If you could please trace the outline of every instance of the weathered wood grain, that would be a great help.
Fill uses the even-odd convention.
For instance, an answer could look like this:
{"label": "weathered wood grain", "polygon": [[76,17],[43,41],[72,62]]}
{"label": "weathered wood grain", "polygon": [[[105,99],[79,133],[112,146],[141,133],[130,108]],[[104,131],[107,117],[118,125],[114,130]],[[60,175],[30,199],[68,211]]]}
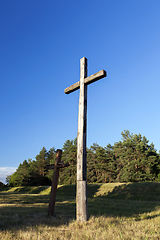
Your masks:
{"label": "weathered wood grain", "polygon": [[76,201],[78,204],[76,211],[77,219],[77,221],[83,222],[87,221],[87,182],[85,181],[77,181],[77,188]]}
{"label": "weathered wood grain", "polygon": [[87,165],[86,160],[86,146],[87,124],[87,86],[92,83],[98,80],[107,76],[106,70],[102,70],[88,77],[87,76],[87,60],[84,56],[84,58],[80,59],[80,81],[76,83],[65,89],[65,93],[68,94],[80,88],[79,102],[78,123],[77,144],[77,183],[76,204],[76,211],[77,221],[79,221],[83,222],[87,221],[87,192],[86,169]]}
{"label": "weathered wood grain", "polygon": [[86,143],[87,115],[87,86],[84,82],[84,80],[87,76],[87,59],[83,57],[80,61],[80,89],[79,102],[78,123],[77,145],[77,197],[76,201],[77,205],[77,212],[76,210],[77,217],[77,221],[87,221],[87,202],[83,199],[86,199],[86,186],[84,189],[83,185],[87,186],[86,185],[86,165],[87,167],[86,160]]}
{"label": "weathered wood grain", "polygon": [[[107,76],[107,74],[105,70],[102,70],[90,76],[85,78],[84,81],[85,84],[88,85],[103,78]],[[68,87],[63,91],[67,94],[68,94],[77,90],[80,88],[80,81],[74,84],[69,87]]]}
{"label": "weathered wood grain", "polygon": [[103,78],[107,76],[107,74],[105,70],[102,70],[98,72],[84,79],[86,80],[84,81],[86,85],[87,84],[88,85]]}

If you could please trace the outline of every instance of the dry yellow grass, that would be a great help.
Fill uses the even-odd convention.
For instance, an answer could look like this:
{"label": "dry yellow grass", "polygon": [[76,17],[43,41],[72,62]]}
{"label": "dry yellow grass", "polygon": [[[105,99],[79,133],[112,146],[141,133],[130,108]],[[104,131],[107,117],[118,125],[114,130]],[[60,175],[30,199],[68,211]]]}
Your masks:
{"label": "dry yellow grass", "polygon": [[34,189],[27,190],[18,188],[7,191],[0,192],[0,239],[17,239],[31,239],[35,240],[42,239],[72,239],[85,240],[97,239],[101,240],[106,239],[138,239],[136,240],[145,239],[160,239],[160,184],[156,183],[146,183],[144,184],[94,184],[88,186],[88,210],[89,220],[85,223],[78,223],[75,219],[75,186],[62,186],[58,189],[55,213],[55,217],[47,217],[47,211],[49,199],[49,194],[44,195],[50,190],[34,188],[37,194],[27,194],[25,193]]}

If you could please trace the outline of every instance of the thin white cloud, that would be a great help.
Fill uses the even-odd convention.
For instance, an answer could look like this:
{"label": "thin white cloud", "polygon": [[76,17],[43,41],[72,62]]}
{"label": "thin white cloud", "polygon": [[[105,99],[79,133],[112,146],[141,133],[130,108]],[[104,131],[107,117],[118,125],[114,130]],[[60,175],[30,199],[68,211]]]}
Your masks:
{"label": "thin white cloud", "polygon": [[18,168],[12,167],[0,167],[0,181],[4,183],[5,185],[6,183],[6,179],[7,175],[9,175],[13,174],[16,170]]}

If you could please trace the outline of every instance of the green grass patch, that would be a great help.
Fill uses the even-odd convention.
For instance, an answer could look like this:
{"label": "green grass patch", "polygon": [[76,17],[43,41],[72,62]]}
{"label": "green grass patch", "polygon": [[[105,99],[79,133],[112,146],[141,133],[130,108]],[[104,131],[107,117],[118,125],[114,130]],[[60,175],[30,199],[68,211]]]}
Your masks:
{"label": "green grass patch", "polygon": [[4,189],[0,192],[12,193],[25,194],[49,194],[50,192],[50,186],[26,186],[22,187],[11,187],[13,188],[9,187],[3,188]]}

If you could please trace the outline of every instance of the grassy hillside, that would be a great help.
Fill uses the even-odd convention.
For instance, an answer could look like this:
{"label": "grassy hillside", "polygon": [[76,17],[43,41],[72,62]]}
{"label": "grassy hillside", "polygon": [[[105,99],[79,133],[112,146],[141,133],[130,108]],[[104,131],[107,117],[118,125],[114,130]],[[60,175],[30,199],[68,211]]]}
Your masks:
{"label": "grassy hillside", "polygon": [[85,223],[77,223],[75,219],[76,211],[76,186],[74,185],[59,186],[57,192],[57,197],[54,217],[48,217],[47,215],[50,187],[26,187],[4,188],[0,189],[0,239],[79,239],[145,239],[160,239],[160,183],[147,182],[149,183],[136,183],[120,184],[116,183],[98,184],[88,184],[88,221]]}

